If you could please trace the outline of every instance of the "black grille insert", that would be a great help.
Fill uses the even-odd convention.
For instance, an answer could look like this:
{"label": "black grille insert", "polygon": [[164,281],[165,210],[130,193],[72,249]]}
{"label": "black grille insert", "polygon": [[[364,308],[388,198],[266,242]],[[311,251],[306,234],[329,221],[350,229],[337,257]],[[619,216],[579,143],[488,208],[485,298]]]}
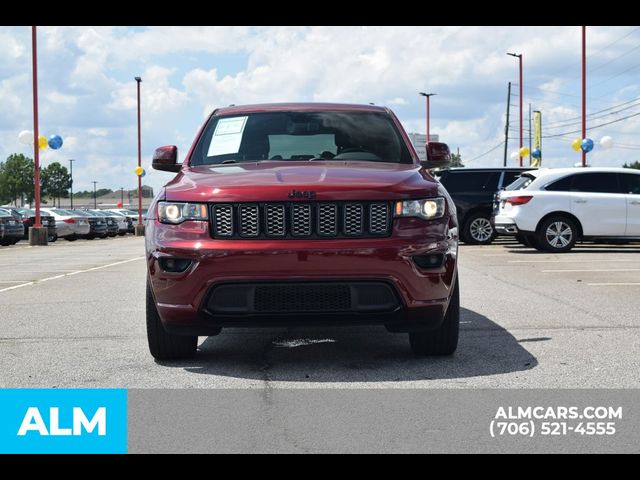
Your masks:
{"label": "black grille insert", "polygon": [[259,239],[278,238],[314,238],[321,239],[344,237],[356,237],[363,238],[388,236],[391,232],[392,212],[389,202],[368,202],[301,202],[214,204],[211,208],[211,230],[214,238],[255,238]]}

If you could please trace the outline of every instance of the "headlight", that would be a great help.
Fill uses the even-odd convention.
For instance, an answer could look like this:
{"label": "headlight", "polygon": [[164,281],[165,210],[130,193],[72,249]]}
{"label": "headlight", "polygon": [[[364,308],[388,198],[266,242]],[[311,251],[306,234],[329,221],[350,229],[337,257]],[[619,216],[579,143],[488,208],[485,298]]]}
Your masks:
{"label": "headlight", "polygon": [[396,202],[395,209],[395,217],[418,217],[427,220],[432,220],[441,218],[444,216],[446,203],[445,199],[441,197],[427,199],[402,201]]}
{"label": "headlight", "polygon": [[159,202],[158,207],[158,218],[161,223],[175,224],[179,224],[185,221],[193,220],[198,221],[205,221],[208,219],[207,206],[203,204],[177,203],[169,202]]}

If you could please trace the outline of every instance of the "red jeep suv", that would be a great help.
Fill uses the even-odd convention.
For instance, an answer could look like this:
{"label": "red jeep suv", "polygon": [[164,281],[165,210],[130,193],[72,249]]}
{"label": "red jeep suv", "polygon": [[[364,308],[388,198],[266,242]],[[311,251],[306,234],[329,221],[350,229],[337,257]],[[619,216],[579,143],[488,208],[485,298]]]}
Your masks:
{"label": "red jeep suv", "polygon": [[451,355],[457,347],[459,323],[459,291],[457,273],[458,227],[455,205],[445,190],[427,170],[449,162],[449,148],[442,143],[427,144],[428,160],[421,162],[396,116],[389,109],[376,106],[307,103],[234,106],[215,110],[200,131],[183,163],[178,165],[175,145],[155,150],[153,168],[178,173],[160,192],[149,210],[146,229],[146,246],[148,269],[147,328],[150,353],[157,359],[175,359],[195,355],[198,336],[215,336],[225,327],[380,324],[392,332],[408,332],[411,348],[416,355]]}

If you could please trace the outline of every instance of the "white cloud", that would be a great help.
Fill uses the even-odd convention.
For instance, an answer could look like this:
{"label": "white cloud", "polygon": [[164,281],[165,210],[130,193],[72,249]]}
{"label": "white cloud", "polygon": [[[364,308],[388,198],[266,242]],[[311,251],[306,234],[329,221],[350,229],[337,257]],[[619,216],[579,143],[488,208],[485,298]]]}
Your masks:
{"label": "white cloud", "polygon": [[64,94],[57,91],[52,91],[46,95],[46,99],[50,102],[54,104],[71,106],[77,104],[77,97],[70,95]]}
{"label": "white cloud", "polygon": [[[136,95],[135,75],[142,75],[143,162],[147,164],[155,146],[175,142],[183,155],[191,143],[198,124],[214,107],[235,104],[282,101],[332,101],[392,105],[407,130],[424,132],[424,101],[417,93],[426,89],[439,93],[432,103],[431,131],[462,151],[463,159],[474,158],[502,141],[503,135],[507,81],[517,82],[517,61],[504,53],[514,51],[525,54],[525,102],[542,111],[545,125],[580,116],[579,27],[170,27],[131,29],[120,27],[39,27],[40,106],[42,131],[62,134],[66,142],[60,151],[47,153],[47,160],[77,158],[77,181],[89,188],[91,179],[115,187],[135,184],[131,166],[137,162]],[[31,127],[30,36],[28,27],[5,27],[0,36],[0,158],[20,149],[16,132]],[[633,65],[635,55],[614,59],[635,46],[640,36],[637,32],[611,47],[604,48],[636,27],[589,27],[590,69],[614,60],[594,73],[590,83],[588,111],[595,111],[636,97],[640,92],[632,70],[611,82],[607,79]],[[640,123],[633,119],[592,132],[595,138],[610,133],[616,142],[635,144]],[[573,165],[574,161],[567,139],[547,139],[544,144],[546,161]],[[594,162],[620,163],[637,159],[632,149],[593,153]],[[156,189],[172,175],[154,174],[147,179]],[[472,164],[477,165],[498,161],[501,155],[489,155]]]}
{"label": "white cloud", "polygon": [[396,97],[391,99],[386,102],[388,105],[406,105],[409,103],[404,98],[400,97]]}
{"label": "white cloud", "polygon": [[[169,86],[169,78],[175,70],[159,66],[151,66],[146,69],[142,75],[141,90],[141,106],[146,114],[150,113],[155,114],[161,112],[165,112],[179,108],[187,99],[186,93]],[[107,107],[116,110],[132,110],[137,108],[137,87],[136,82],[127,82],[118,86],[118,88],[111,93],[111,101]]]}

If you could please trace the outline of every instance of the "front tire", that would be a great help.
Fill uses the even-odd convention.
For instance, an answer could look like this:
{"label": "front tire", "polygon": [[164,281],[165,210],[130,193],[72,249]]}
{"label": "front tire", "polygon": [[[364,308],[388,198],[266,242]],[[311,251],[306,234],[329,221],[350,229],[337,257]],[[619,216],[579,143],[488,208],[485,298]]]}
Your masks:
{"label": "front tire", "polygon": [[188,336],[174,335],[167,333],[163,326],[157,310],[156,304],[148,281],[147,281],[146,304],[146,321],[148,344],[151,355],[157,360],[173,360],[193,357],[196,353],[198,336]]}
{"label": "front tire", "polygon": [[452,355],[457,349],[459,334],[460,312],[460,305],[459,282],[456,278],[453,294],[443,323],[439,328],[433,331],[419,332],[413,332],[409,333],[409,340],[412,352],[417,356],[439,356]]}
{"label": "front tire", "polygon": [[578,227],[575,221],[565,216],[555,215],[543,221],[538,230],[537,239],[541,250],[551,253],[566,253],[572,250],[577,242],[578,236]]}
{"label": "front tire", "polygon": [[492,243],[496,236],[495,231],[491,223],[490,217],[482,213],[478,213],[471,216],[466,222],[463,234],[463,238],[466,243],[477,245],[488,245]]}

